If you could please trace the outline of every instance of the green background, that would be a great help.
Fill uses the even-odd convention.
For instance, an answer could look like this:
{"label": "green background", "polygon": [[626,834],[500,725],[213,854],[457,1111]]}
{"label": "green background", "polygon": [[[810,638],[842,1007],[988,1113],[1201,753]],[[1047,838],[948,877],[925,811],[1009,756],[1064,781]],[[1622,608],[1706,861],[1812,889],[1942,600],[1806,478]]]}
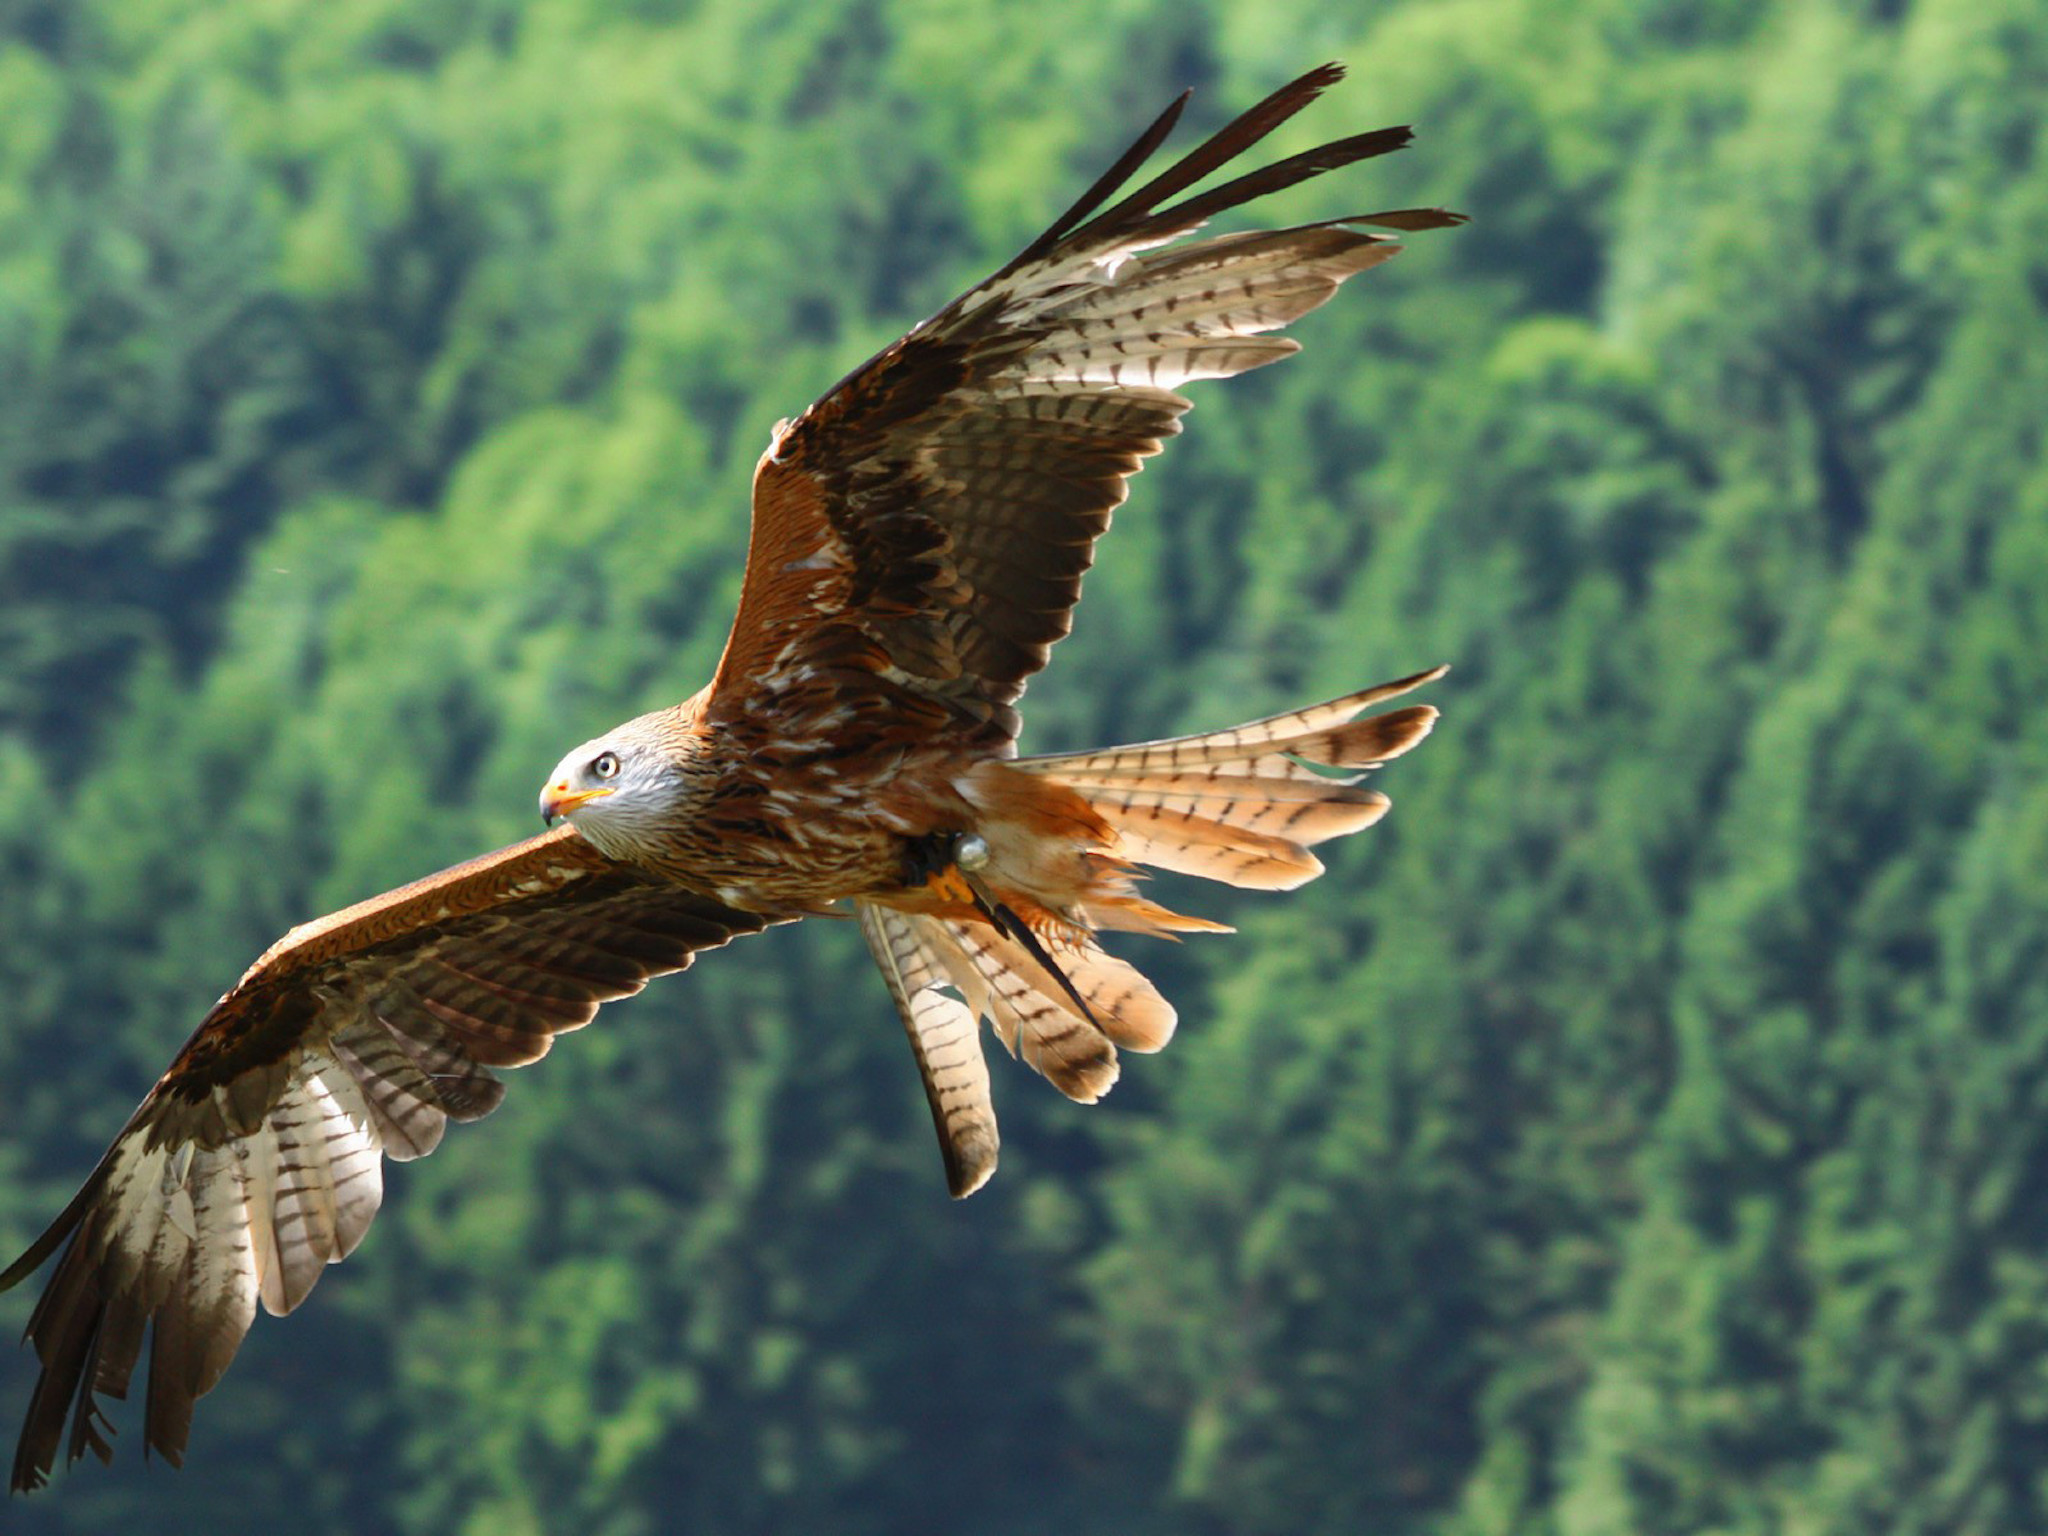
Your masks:
{"label": "green background", "polygon": [[[1438,734],[1380,778],[1397,809],[1291,898],[1163,892],[1245,933],[1137,954],[1183,1008],[1180,1039],[1088,1111],[999,1059],[1005,1166],[983,1195],[950,1204],[901,1030],[853,933],[820,923],[750,941],[601,1019],[393,1188],[367,1245],[288,1323],[261,1320],[175,1474],[141,1465],[130,1413],[120,1461],[0,1509],[7,1530],[434,1533],[1362,1533],[1366,1536],[1807,1536],[2048,1531],[2048,12],[2038,0],[1388,0],[1045,0],[1003,7],[922,0],[0,0],[0,1247],[23,1245],[58,1207],[217,991],[290,923],[532,830],[539,779],[565,747],[708,676],[738,589],[749,471],[772,423],[1027,241],[1184,84],[1203,128],[1327,57],[1354,73],[1276,147],[1412,120],[1416,147],[1278,199],[1282,218],[1439,202],[1471,212],[1300,325],[1302,359],[1200,396],[1187,436],[1136,483],[1066,645],[1027,702],[1027,750],[1106,743],[1236,720],[1448,660]],[[0,1350],[0,1434],[11,1441],[32,1380],[26,1353]]]}

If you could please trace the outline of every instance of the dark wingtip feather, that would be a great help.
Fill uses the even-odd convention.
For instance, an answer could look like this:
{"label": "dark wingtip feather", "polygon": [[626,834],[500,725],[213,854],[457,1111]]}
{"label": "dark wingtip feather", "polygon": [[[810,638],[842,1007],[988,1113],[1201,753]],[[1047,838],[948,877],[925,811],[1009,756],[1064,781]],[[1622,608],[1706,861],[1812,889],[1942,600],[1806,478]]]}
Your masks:
{"label": "dark wingtip feather", "polygon": [[[67,1463],[77,1463],[90,1451],[104,1465],[110,1465],[113,1459],[112,1439],[115,1429],[90,1386],[82,1384],[77,1396],[67,1457]],[[89,1383],[97,1371],[100,1346],[96,1337],[83,1374],[84,1382]]]}
{"label": "dark wingtip feather", "polygon": [[1216,214],[1288,188],[1306,180],[1360,160],[1398,151],[1413,141],[1413,130],[1405,125],[1368,131],[1318,146],[1244,174],[1210,190],[1141,219],[1133,228],[1149,233],[1193,227]]}
{"label": "dark wingtip feather", "polygon": [[31,1321],[31,1332],[42,1367],[26,1414],[12,1469],[11,1491],[27,1493],[45,1485],[53,1468],[77,1397],[90,1399],[92,1383],[88,1374],[94,1362],[105,1305],[97,1267],[83,1259],[84,1250],[75,1243],[68,1251]]}
{"label": "dark wingtip feather", "polygon": [[1045,254],[1114,192],[1148,160],[1174,127],[1193,93],[1191,88],[1183,91],[1108,169],[1015,260],[1019,264],[1037,259]]}
{"label": "dark wingtip feather", "polygon": [[1349,217],[1337,222],[1349,225],[1363,225],[1407,231],[1418,231],[1459,226],[1471,222],[1468,215],[1439,207],[1379,211]]}
{"label": "dark wingtip feather", "polygon": [[1317,67],[1270,94],[1089,224],[1083,234],[1114,228],[1120,221],[1147,222],[1159,205],[1250,149],[1307,106],[1344,75],[1343,66],[1333,61]]}
{"label": "dark wingtip feather", "polygon": [[[1345,76],[1345,66],[1332,60],[1309,71],[1275,91],[1096,220],[1097,225],[1108,225],[1121,217],[1144,214],[1259,141]],[[1177,123],[1194,91],[1184,89],[1109,169],[1015,259],[1017,265],[1044,257],[1125,183],[1151,158]]]}
{"label": "dark wingtip feather", "polygon": [[[61,1212],[22,1254],[0,1274],[0,1294],[10,1290],[36,1272],[71,1235],[98,1194],[106,1160]],[[30,1332],[36,1327],[33,1315],[29,1325]]]}

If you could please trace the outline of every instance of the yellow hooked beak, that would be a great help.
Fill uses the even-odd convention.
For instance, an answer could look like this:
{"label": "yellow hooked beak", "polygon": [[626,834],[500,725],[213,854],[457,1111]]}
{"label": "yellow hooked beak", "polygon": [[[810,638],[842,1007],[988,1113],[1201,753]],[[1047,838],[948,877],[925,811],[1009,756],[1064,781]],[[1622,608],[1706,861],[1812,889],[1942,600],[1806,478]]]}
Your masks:
{"label": "yellow hooked beak", "polygon": [[545,789],[540,798],[540,808],[545,824],[551,826],[557,820],[590,801],[614,794],[613,787],[601,787],[579,790],[573,789],[565,782],[558,782]]}

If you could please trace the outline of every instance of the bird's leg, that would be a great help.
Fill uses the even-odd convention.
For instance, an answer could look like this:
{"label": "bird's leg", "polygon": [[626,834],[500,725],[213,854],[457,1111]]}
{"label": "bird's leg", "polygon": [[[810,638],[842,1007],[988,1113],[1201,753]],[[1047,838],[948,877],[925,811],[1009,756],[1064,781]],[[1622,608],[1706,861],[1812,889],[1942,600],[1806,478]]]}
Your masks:
{"label": "bird's leg", "polygon": [[1089,1023],[1102,1027],[1094,1012],[1027,923],[1006,903],[997,898],[980,875],[990,859],[987,841],[972,832],[939,832],[909,841],[905,853],[905,885],[923,886],[949,871],[956,873],[970,894],[975,907],[992,926],[1018,943],[1057,983]]}

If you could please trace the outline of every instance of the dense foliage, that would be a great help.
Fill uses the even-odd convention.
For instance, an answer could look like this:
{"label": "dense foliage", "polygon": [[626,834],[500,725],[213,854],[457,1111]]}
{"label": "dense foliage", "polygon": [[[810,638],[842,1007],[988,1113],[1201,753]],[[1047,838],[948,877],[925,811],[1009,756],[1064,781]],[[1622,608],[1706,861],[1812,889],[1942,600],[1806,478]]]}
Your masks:
{"label": "dense foliage", "polygon": [[[1303,359],[1203,396],[1187,437],[1139,481],[1056,666],[1029,699],[1033,747],[1208,726],[1448,659],[1444,727],[1385,778],[1397,812],[1294,898],[1220,903],[1245,934],[1146,957],[1184,1009],[1181,1039],[1090,1112],[1000,1069],[1006,1164],[988,1192],[950,1205],[901,1033],[853,935],[818,923],[743,944],[568,1041],[490,1121],[401,1172],[371,1240],[287,1325],[265,1321],[202,1415],[189,1470],[94,1469],[6,1512],[9,1529],[395,1532],[1041,1531],[1616,1536],[2019,1532],[2048,1528],[2048,220],[2048,14],[2037,0],[1393,1],[1056,0],[998,9],[909,0],[12,0],[0,5],[0,1175],[0,1246],[15,1249],[58,1207],[209,999],[290,922],[527,831],[539,776],[564,746],[704,679],[737,590],[748,472],[772,422],[1029,237],[1171,93],[1192,82],[1204,124],[1327,56],[1355,73],[1284,145],[1393,120],[1419,124],[1418,147],[1284,200],[1300,216],[1435,201],[1472,211],[1306,323]],[[1,1353],[0,1431],[11,1439],[31,1362]]]}

